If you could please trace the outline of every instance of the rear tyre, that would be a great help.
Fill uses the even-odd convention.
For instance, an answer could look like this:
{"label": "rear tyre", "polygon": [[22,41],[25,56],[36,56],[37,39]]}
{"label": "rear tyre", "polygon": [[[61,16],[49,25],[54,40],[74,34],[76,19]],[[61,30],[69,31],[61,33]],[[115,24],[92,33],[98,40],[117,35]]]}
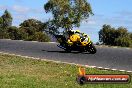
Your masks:
{"label": "rear tyre", "polygon": [[72,51],[69,49],[65,49],[65,52],[70,53]]}
{"label": "rear tyre", "polygon": [[63,49],[68,53],[72,52],[71,51],[71,49],[67,44],[66,49]]}

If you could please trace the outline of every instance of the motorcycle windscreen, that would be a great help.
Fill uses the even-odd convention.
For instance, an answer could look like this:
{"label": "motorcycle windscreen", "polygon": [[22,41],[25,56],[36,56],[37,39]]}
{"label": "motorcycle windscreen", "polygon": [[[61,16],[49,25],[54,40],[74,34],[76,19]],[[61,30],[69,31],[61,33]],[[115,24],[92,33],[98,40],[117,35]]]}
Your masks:
{"label": "motorcycle windscreen", "polygon": [[82,41],[80,41],[83,47],[84,46],[85,46],[90,43],[90,37],[89,36],[87,37]]}

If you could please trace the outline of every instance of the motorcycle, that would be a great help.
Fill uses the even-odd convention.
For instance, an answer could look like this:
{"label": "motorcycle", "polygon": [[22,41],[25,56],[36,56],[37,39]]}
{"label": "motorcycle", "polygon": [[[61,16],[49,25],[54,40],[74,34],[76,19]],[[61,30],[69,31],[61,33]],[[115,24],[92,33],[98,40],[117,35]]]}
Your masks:
{"label": "motorcycle", "polygon": [[83,33],[78,34],[74,33],[70,33],[66,32],[69,34],[69,39],[67,40],[65,36],[63,34],[59,35],[55,35],[56,38],[59,43],[59,45],[56,45],[60,48],[63,49],[67,52],[75,51],[84,52],[89,52],[91,54],[95,54],[97,50],[96,49],[91,40],[90,41],[90,37],[87,35],[83,35]]}

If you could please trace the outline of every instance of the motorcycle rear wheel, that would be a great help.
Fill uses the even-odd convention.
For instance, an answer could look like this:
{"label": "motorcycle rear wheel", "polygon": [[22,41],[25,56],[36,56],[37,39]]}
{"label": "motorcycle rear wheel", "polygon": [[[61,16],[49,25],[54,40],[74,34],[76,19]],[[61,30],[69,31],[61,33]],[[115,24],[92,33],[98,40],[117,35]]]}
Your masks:
{"label": "motorcycle rear wheel", "polygon": [[65,52],[70,53],[72,51],[69,49],[65,49]]}

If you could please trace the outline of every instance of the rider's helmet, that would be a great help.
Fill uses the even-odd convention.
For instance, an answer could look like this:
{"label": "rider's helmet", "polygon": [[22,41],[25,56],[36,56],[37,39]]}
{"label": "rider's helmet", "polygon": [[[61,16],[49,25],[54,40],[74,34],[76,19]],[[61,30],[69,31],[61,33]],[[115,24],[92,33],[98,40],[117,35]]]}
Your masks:
{"label": "rider's helmet", "polygon": [[80,33],[80,30],[76,30],[75,33]]}
{"label": "rider's helmet", "polygon": [[75,33],[75,30],[69,30],[68,33],[69,34],[71,35]]}
{"label": "rider's helmet", "polygon": [[71,32],[75,33],[75,30],[71,30]]}
{"label": "rider's helmet", "polygon": [[83,33],[83,36],[85,37],[89,36],[87,34]]}

